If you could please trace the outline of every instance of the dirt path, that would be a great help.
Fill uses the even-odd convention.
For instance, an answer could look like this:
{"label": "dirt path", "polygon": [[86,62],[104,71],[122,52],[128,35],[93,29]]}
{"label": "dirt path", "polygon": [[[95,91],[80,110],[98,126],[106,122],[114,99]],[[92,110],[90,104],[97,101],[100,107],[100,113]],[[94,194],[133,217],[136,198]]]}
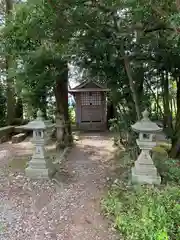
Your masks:
{"label": "dirt path", "polygon": [[[107,135],[94,134],[81,136],[76,146],[72,150],[64,167],[64,173],[63,188],[60,190],[49,181],[45,181],[39,182],[26,179],[23,173],[12,174],[5,172],[1,172],[0,203],[0,240],[9,240],[13,239],[20,240],[44,240],[48,239],[55,240],[115,240],[114,233],[109,229],[108,224],[101,214],[100,209],[100,202],[106,183],[106,179],[109,175],[110,167],[110,160],[113,155],[112,143],[110,139]],[[0,157],[0,163],[4,158]],[[3,151],[9,151],[4,149]]]}

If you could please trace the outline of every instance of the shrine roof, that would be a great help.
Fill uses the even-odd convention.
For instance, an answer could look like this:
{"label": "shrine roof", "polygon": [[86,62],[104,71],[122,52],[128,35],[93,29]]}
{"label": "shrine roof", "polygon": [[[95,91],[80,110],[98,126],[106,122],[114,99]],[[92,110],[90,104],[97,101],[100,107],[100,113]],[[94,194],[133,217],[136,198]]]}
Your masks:
{"label": "shrine roof", "polygon": [[110,90],[108,89],[104,86],[96,82],[92,81],[85,81],[81,83],[77,86],[71,89],[69,89],[69,93],[80,92],[87,92],[100,91],[105,92]]}

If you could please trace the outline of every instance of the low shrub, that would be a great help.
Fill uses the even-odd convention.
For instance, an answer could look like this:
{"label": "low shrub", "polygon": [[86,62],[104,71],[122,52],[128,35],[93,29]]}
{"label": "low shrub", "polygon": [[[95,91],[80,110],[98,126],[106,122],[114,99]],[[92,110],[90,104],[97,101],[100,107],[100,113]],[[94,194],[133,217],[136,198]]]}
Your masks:
{"label": "low shrub", "polygon": [[30,121],[27,119],[15,118],[12,123],[12,125],[18,125],[16,126],[20,125],[24,125],[28,123]]}
{"label": "low shrub", "polygon": [[163,184],[164,183],[171,183],[180,184],[180,161],[178,160],[172,159],[168,157],[168,155],[169,145],[163,144],[164,145],[160,145],[153,148],[152,153],[153,159],[158,171],[161,176]]}
{"label": "low shrub", "polygon": [[166,157],[163,159],[159,159],[161,158],[157,157],[153,159],[155,160],[154,161],[156,166],[159,173],[160,174],[163,181],[163,183],[172,183],[180,185],[180,161],[175,159],[173,159]]}
{"label": "low shrub", "polygon": [[168,156],[168,154],[166,150],[167,149],[165,149],[161,146],[157,146],[153,148],[152,151],[152,153],[155,157],[157,154],[157,156],[161,155],[162,157],[167,156]]}
{"label": "low shrub", "polygon": [[158,145],[163,148],[166,152],[169,152],[171,148],[171,144],[169,143],[163,142]]}
{"label": "low shrub", "polygon": [[73,107],[69,107],[68,112],[69,110],[69,119],[70,117],[71,124],[75,124],[75,109]]}
{"label": "low shrub", "polygon": [[[130,176],[124,173],[129,173],[134,161],[132,161],[129,154],[125,152],[119,156],[118,160],[120,169],[123,169],[123,173],[123,178],[119,176],[119,180],[116,179],[106,197],[102,201],[102,208],[105,214],[113,221],[113,225],[117,230],[119,234],[119,239],[126,240],[175,240],[180,239],[180,188],[178,184],[180,184],[180,165],[178,160],[170,159],[162,147],[155,147],[153,154],[153,158],[159,173],[166,184],[158,187],[148,186],[142,186],[132,185],[124,177]],[[170,185],[169,183],[174,183]]]}
{"label": "low shrub", "polygon": [[180,189],[177,187],[171,187],[167,186],[164,188],[157,188],[145,186],[143,187],[138,186],[134,187],[116,186],[109,192],[107,197],[102,201],[102,206],[104,211],[108,216],[112,216],[114,221],[114,226],[119,232],[121,239],[128,240],[175,240],[180,239],[180,225],[179,227],[180,219]]}

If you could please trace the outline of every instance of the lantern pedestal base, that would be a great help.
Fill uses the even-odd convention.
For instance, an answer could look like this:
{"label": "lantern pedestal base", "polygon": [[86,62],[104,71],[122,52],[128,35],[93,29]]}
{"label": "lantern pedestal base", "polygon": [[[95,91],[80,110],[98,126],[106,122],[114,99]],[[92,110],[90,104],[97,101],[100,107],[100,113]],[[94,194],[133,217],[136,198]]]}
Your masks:
{"label": "lantern pedestal base", "polygon": [[49,169],[36,169],[29,167],[25,169],[26,176],[32,179],[49,179],[50,173]]}
{"label": "lantern pedestal base", "polygon": [[28,166],[25,170],[26,176],[33,179],[49,179],[49,178],[51,175],[52,170],[50,166],[49,165],[48,158],[45,157],[45,153],[42,154],[44,155],[38,158],[37,159],[34,155],[31,160]]}
{"label": "lantern pedestal base", "polygon": [[151,184],[160,185],[161,183],[161,177],[157,175],[154,175],[152,176],[144,173],[144,175],[142,172],[140,173],[139,174],[135,168],[132,168],[132,183],[137,184]]}
{"label": "lantern pedestal base", "polygon": [[[161,183],[161,179],[160,176],[159,176],[156,168],[149,153],[149,149],[143,149],[142,150],[136,162],[135,161],[135,165],[132,169],[132,181],[133,183],[142,184],[154,184],[158,185]],[[146,147],[148,148],[148,146]]]}

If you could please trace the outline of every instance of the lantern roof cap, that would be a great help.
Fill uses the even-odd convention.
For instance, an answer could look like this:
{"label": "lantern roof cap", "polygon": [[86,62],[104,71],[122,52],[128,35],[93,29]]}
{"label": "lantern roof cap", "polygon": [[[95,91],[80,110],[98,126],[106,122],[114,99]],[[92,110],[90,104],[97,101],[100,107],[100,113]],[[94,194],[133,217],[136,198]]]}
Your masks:
{"label": "lantern roof cap", "polygon": [[136,122],[135,124],[131,126],[134,131],[136,132],[153,133],[162,131],[162,127],[161,129],[156,123],[151,121],[149,118],[149,113],[146,108],[146,110],[142,113],[143,117],[140,121]]}
{"label": "lantern roof cap", "polygon": [[28,124],[24,126],[24,128],[32,130],[43,130],[47,128],[46,124],[43,119],[42,115],[43,115],[41,110],[38,110],[37,113],[37,118],[34,120],[28,123]]}

